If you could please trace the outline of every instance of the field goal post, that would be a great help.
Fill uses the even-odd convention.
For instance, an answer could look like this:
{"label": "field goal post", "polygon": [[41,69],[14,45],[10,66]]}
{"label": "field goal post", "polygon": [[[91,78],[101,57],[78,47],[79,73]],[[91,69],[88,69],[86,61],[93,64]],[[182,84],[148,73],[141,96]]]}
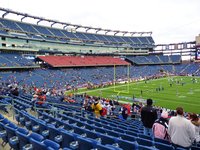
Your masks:
{"label": "field goal post", "polygon": [[[116,65],[114,65],[114,75],[113,73],[114,79],[114,92],[119,93],[116,95],[119,95],[121,93],[129,94],[130,90],[129,91],[130,87],[130,64],[126,65],[127,67],[127,71],[126,75],[127,73],[125,84],[120,85],[122,86],[119,85],[116,77],[117,73],[116,69]],[[118,86],[123,87],[125,87],[125,90],[121,90],[117,88]]]}

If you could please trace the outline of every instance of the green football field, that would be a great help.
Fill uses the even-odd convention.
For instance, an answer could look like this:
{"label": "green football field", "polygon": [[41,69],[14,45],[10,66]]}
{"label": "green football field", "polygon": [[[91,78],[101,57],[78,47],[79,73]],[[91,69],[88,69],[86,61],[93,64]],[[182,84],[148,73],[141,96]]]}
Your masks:
{"label": "green football field", "polygon": [[120,102],[127,102],[132,103],[133,101],[133,94],[135,98],[144,99],[150,98],[154,100],[154,105],[160,106],[171,109],[175,109],[176,107],[181,106],[183,107],[185,111],[190,112],[200,113],[200,78],[196,77],[165,77],[167,78],[163,78],[152,80],[150,80],[146,82],[143,81],[124,84],[119,84],[115,86],[112,86],[90,90],[79,90],[78,93],[82,93],[85,92],[89,95],[99,96],[101,97],[113,99],[117,99],[117,97]]}

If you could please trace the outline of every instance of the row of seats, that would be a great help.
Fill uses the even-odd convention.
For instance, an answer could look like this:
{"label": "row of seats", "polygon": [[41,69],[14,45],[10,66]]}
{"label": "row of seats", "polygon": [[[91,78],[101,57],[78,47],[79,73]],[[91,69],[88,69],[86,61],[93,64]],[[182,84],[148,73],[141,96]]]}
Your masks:
{"label": "row of seats", "polygon": [[[39,120],[30,116],[24,112],[19,112],[19,118],[17,119],[20,123],[22,125],[26,126],[27,129],[31,130],[40,134],[47,139],[51,140],[59,144],[62,148],[67,147],[65,148],[80,149],[90,149],[94,148],[101,149],[105,147],[113,149],[125,149],[129,150],[134,149],[155,149],[154,146],[159,147],[164,147],[168,149],[172,149],[172,146],[163,143],[157,142],[153,142],[150,137],[146,137],[142,134],[138,134],[138,136],[135,136],[121,133],[118,131],[120,136],[116,136],[116,133],[113,131],[105,128],[95,127],[95,129],[92,129],[87,126],[82,122],[77,120],[73,122],[70,120],[57,120],[53,117],[44,113],[40,113]],[[69,119],[69,117],[65,116],[66,117]],[[111,132],[113,132],[111,136]],[[82,126],[85,125],[85,127]],[[43,124],[42,122],[43,119]]]}
{"label": "row of seats", "polygon": [[[143,135],[143,127],[141,121],[135,120],[129,120],[125,122],[116,118],[104,118],[98,119],[94,117],[89,115],[83,116],[79,115],[79,112],[74,109],[78,114],[65,111],[62,110],[63,114],[59,112],[52,115],[48,113],[38,111],[38,118],[37,118],[22,110],[15,109],[15,117],[18,123],[22,126],[26,127],[28,132],[22,131],[14,124],[9,122],[8,120],[1,116],[0,117],[0,135],[5,143],[9,143],[12,148],[17,149],[22,145],[28,147],[36,147],[39,149],[47,149],[47,145],[52,145],[49,147],[60,147],[64,149],[91,149],[95,148],[100,150],[105,148],[110,149],[163,149],[173,149],[172,145],[167,141],[159,139],[152,139],[151,137]],[[29,101],[31,97],[25,94],[23,96],[26,100],[24,101]],[[200,148],[192,146],[192,150],[197,150]],[[18,128],[23,135],[17,134]],[[26,141],[26,143],[21,143],[22,141]]]}
{"label": "row of seats", "polygon": [[[0,72],[0,76],[2,81],[4,82],[11,81],[16,82],[22,85],[32,85],[38,87],[56,88],[60,89],[69,84],[72,87],[83,87],[87,86],[88,82],[94,85],[99,85],[103,83],[110,83],[113,81],[114,75],[113,77],[114,71],[113,67],[96,67],[94,68],[80,68],[58,69],[36,69],[31,71],[17,72],[11,73],[13,72]],[[130,66],[130,78],[132,79],[133,78],[137,79],[141,77],[145,77],[152,76],[156,75],[160,73],[160,69],[166,72],[178,75],[183,74],[194,74],[199,75],[200,73],[199,67],[199,63],[189,63],[191,64],[169,65],[165,65],[143,66]],[[116,67],[115,71],[116,73],[116,80],[120,79],[124,77],[127,77],[127,67],[121,67]]]}
{"label": "row of seats", "polygon": [[106,56],[101,57],[103,56],[39,56],[37,57],[50,65],[54,67],[62,67],[83,66],[106,66],[123,65],[129,65],[129,63],[119,58],[115,58]]}
{"label": "row of seats", "polygon": [[141,65],[142,64],[168,64],[181,63],[181,56],[179,55],[172,55],[168,56],[158,55],[151,55],[147,56],[130,56],[126,57],[128,60],[135,64]]}
{"label": "row of seats", "polygon": [[47,139],[43,139],[45,138],[39,134],[33,132],[29,132],[29,131],[23,128],[19,127],[5,118],[1,115],[0,116],[0,137],[3,141],[2,145],[3,144],[4,145],[7,143],[9,143],[10,147],[15,150],[30,149],[37,150],[35,149],[48,150],[59,150],[60,146],[60,145],[55,142],[52,141]]}
{"label": "row of seats", "polygon": [[24,57],[20,54],[16,53],[12,54],[2,53],[0,55],[0,67],[13,67],[28,66],[36,66],[36,65],[33,60],[28,59]]}
{"label": "row of seats", "polygon": [[[112,44],[112,43],[116,45],[129,44],[130,46],[140,48],[145,46],[145,48],[149,47],[152,48],[154,44],[154,39],[150,36],[140,36],[136,37],[128,36],[130,37],[122,36],[114,36],[108,35],[96,34],[80,32],[69,32],[66,30],[41,26],[32,24],[27,24],[23,22],[17,22],[12,20],[8,20],[4,18],[0,18],[0,23],[2,27],[3,28],[20,32],[23,32],[27,34],[27,38],[31,38],[34,39],[51,41],[58,42],[68,42],[72,39],[73,40],[77,40],[82,41],[86,43],[93,44],[96,42],[103,43],[106,45]],[[2,30],[1,32],[5,35],[7,33],[3,33],[6,32]]]}

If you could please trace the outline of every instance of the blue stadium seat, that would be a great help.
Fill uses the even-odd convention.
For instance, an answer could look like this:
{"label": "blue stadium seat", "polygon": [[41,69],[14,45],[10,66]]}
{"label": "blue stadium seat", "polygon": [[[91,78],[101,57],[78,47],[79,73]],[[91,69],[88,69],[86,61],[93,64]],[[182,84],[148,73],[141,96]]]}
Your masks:
{"label": "blue stadium seat", "polygon": [[119,147],[126,150],[133,150],[137,148],[137,146],[136,142],[132,142],[124,140],[118,139],[117,144],[118,142]]}
{"label": "blue stadium seat", "polygon": [[116,138],[106,135],[102,134],[100,134],[99,137],[101,138],[101,142],[103,145],[108,144],[113,145],[111,144],[116,144]]}
{"label": "blue stadium seat", "polygon": [[77,137],[78,145],[78,149],[81,150],[89,150],[94,148],[95,143],[93,141],[86,138],[81,137]]}
{"label": "blue stadium seat", "polygon": [[114,147],[104,145],[100,144],[96,144],[94,148],[98,150],[116,150],[116,148]]}
{"label": "blue stadium seat", "polygon": [[140,145],[151,146],[149,147],[154,146],[152,141],[150,140],[149,140],[142,138],[138,138],[140,137],[136,138],[137,141],[139,145]]}
{"label": "blue stadium seat", "polygon": [[58,143],[61,143],[63,139],[63,138],[59,130],[57,129],[52,125],[49,125],[47,126],[49,130],[49,139]]}
{"label": "blue stadium seat", "polygon": [[85,131],[86,135],[87,138],[96,139],[100,138],[99,137],[99,134],[96,132],[91,131],[86,129]]}
{"label": "blue stadium seat", "polygon": [[136,137],[134,136],[129,135],[125,134],[121,134],[121,138],[124,140],[131,141],[132,142],[136,141]]}
{"label": "blue stadium seat", "polygon": [[[6,139],[7,137],[6,142],[10,141],[9,142],[12,149],[13,147],[13,149],[18,147],[17,146],[15,143],[14,145],[15,141],[10,139],[14,139],[12,138],[16,136],[16,132],[18,127],[14,124],[12,123],[7,124],[9,125],[5,125],[5,128],[7,136]],[[13,142],[13,145],[12,143]]]}
{"label": "blue stadium seat", "polygon": [[39,123],[38,121],[39,128],[39,132],[44,138],[48,138],[49,136],[49,130],[45,122],[40,121]]}
{"label": "blue stadium seat", "polygon": [[192,150],[200,150],[200,146],[192,146],[192,148],[191,146]]}
{"label": "blue stadium seat", "polygon": [[163,149],[172,150],[174,149],[172,145],[168,144],[158,143],[160,142],[156,142],[154,143],[156,148],[158,149],[162,149],[161,150]]}
{"label": "blue stadium seat", "polygon": [[74,129],[74,133],[81,135],[82,137],[86,137],[87,136],[85,130],[85,129],[78,127],[74,126],[73,129]]}
{"label": "blue stadium seat", "polygon": [[75,134],[67,132],[68,131],[63,130],[59,133],[61,133],[63,139],[64,139],[61,144],[62,146],[60,147],[62,147],[65,148],[63,147],[70,148],[70,143],[74,142],[75,141],[77,136]]}
{"label": "blue stadium seat", "polygon": [[153,140],[151,136],[150,138],[150,136],[139,133],[138,136],[138,137],[143,138],[149,140]]}
{"label": "blue stadium seat", "polygon": [[155,148],[142,145],[138,145],[138,146],[137,150],[158,150]]}
{"label": "blue stadium seat", "polygon": [[43,141],[42,142],[35,139],[32,139],[31,137],[30,142],[32,144],[33,150],[52,150],[50,149],[55,150],[59,150],[60,146],[59,144],[54,142],[50,140],[47,140],[47,139]]}
{"label": "blue stadium seat", "polygon": [[154,141],[157,142],[169,145],[171,143],[168,141],[163,139],[155,138],[154,137]]}
{"label": "blue stadium seat", "polygon": [[31,123],[32,131],[36,133],[39,133],[40,129],[39,123],[38,122],[40,121],[35,118],[30,118]]}
{"label": "blue stadium seat", "polygon": [[18,145],[19,143],[19,146],[18,146],[20,150],[23,149],[24,146],[29,143],[29,136],[28,138],[29,131],[23,128],[18,128],[16,132],[17,137],[19,141]]}

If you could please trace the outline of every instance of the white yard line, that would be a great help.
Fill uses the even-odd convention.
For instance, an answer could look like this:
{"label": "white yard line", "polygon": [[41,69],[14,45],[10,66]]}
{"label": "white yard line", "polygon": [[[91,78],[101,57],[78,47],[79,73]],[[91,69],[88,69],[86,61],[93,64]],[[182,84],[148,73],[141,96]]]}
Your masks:
{"label": "white yard line", "polygon": [[[81,92],[77,92],[77,94],[89,93],[90,92],[101,91],[114,88],[114,87],[114,86],[110,86],[112,87],[109,87],[97,89],[86,91]],[[136,82],[138,83],[134,82],[129,83],[129,85],[136,84],[140,84],[144,82],[145,81],[140,81],[142,82]],[[116,88],[126,86],[128,85],[124,84],[123,85],[119,85],[115,86],[115,87]],[[155,81],[159,80],[163,80],[166,78],[162,78],[154,80]],[[118,92],[120,92],[119,90]]]}

